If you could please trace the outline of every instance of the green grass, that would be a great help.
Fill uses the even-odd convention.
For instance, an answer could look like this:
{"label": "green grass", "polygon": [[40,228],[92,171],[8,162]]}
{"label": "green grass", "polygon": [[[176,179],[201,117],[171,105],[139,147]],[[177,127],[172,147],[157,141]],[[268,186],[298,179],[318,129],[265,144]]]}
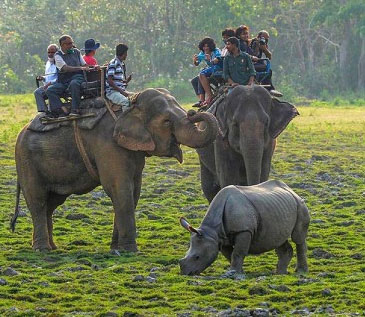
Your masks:
{"label": "green grass", "polygon": [[[365,139],[365,105],[332,105],[312,101],[312,106],[298,107],[301,116],[294,119],[280,137],[274,157],[271,178],[282,179],[306,200],[312,219],[308,239],[308,259],[310,272],[305,276],[294,275],[295,258],[291,262],[288,276],[273,275],[277,259],[274,252],[247,257],[245,263],[247,279],[243,281],[224,280],[219,278],[229,265],[220,254],[216,262],[199,277],[187,277],[179,275],[178,261],[187,251],[190,236],[179,226],[178,217],[185,216],[197,227],[206,212],[207,203],[200,188],[198,156],[193,149],[184,148],[184,164],[180,165],[173,159],[149,157],[144,172],[141,198],[136,211],[139,253],[116,257],[109,254],[113,217],[111,203],[100,187],[87,195],[70,197],[64,205],[58,208],[54,218],[54,237],[59,249],[46,255],[31,251],[32,222],[21,195],[21,208],[28,214],[19,218],[15,234],[9,231],[8,224],[14,208],[16,176],[13,151],[17,133],[34,116],[35,106],[32,95],[0,96],[0,201],[0,278],[8,282],[0,288],[0,316],[51,316],[100,315],[111,311],[121,315],[131,311],[145,316],[156,315],[173,315],[186,312],[199,316],[236,307],[253,309],[265,303],[282,314],[288,314],[295,309],[307,308],[317,314],[330,305],[336,313],[364,313],[365,309]],[[158,276],[155,284],[147,281],[133,282],[137,275],[148,276],[153,267]],[[88,217],[79,220],[67,220],[67,215],[81,213]],[[2,273],[10,266],[20,274],[7,277]]]}

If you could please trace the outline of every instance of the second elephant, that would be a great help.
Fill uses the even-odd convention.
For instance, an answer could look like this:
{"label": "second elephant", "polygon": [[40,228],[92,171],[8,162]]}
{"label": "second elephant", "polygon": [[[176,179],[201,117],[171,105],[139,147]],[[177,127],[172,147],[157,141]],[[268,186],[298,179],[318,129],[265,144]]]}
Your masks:
{"label": "second elephant", "polygon": [[222,103],[217,106],[216,115],[223,134],[218,136],[215,143],[197,150],[200,159],[202,190],[210,203],[220,189],[229,185],[254,185],[269,179],[271,161],[275,147],[276,139],[292,119],[299,114],[296,108],[289,103],[280,101],[272,97],[262,86],[236,86]]}

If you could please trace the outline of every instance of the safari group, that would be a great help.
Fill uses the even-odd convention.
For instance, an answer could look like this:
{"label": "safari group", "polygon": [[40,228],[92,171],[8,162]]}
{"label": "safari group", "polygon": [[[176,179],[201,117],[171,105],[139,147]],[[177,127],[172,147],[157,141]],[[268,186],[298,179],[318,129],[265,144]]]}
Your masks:
{"label": "safari group", "polygon": [[[226,94],[230,92],[234,86],[259,84],[266,88],[273,96],[279,97],[283,96],[279,91],[275,90],[271,80],[272,74],[270,63],[272,55],[268,47],[269,33],[264,30],[260,31],[255,38],[250,39],[249,26],[241,25],[237,29],[227,28],[221,32],[224,45],[221,49],[217,48],[214,40],[209,37],[202,39],[198,45],[199,53],[193,55],[193,65],[198,66],[205,62],[205,66],[198,75],[190,81],[199,100],[192,106],[204,110],[210,107],[217,97],[217,88],[224,85]],[[98,65],[95,55],[100,46],[94,39],[88,39],[81,50],[77,49],[71,36],[63,34],[59,39],[59,44],[50,44],[47,49],[48,57],[45,68],[45,75],[36,77],[38,86],[34,93],[38,112],[45,113],[42,119],[49,122],[57,120],[78,119],[80,115],[80,104],[85,88],[84,84],[88,81],[87,74],[94,72],[100,73],[100,69],[105,68]],[[115,56],[107,65],[106,70],[101,73],[99,92],[107,102],[118,106],[124,111],[131,106],[130,96],[134,93],[127,91],[128,82],[132,79],[132,75],[127,76],[125,63],[128,53],[128,46],[124,44],[117,44],[115,50]],[[71,98],[68,103],[61,100]],[[40,87],[39,82],[44,82]],[[45,102],[49,99],[49,105]]]}
{"label": "safari group", "polygon": [[[91,72],[98,72],[104,67],[99,66],[95,57],[96,51],[100,46],[100,43],[96,43],[94,39],[89,39],[85,41],[84,48],[80,50],[75,47],[72,37],[68,35],[62,35],[59,39],[59,48],[57,44],[50,44],[47,49],[48,56],[48,60],[45,67],[45,76],[37,76],[37,82],[41,81],[45,84],[37,88],[34,93],[37,105],[38,112],[45,113],[44,118],[51,120],[61,118],[80,118],[80,104],[83,91],[83,84],[88,82],[87,74]],[[118,44],[115,49],[116,54],[114,58],[108,63],[105,74],[106,78],[105,85],[105,97],[111,102],[124,108],[129,107],[130,103],[128,96],[130,94],[126,89],[128,83],[131,79],[131,75],[127,77],[126,72],[125,59],[127,58],[128,46],[124,44]],[[71,108],[67,107],[67,103],[63,103],[60,98],[71,97]],[[46,103],[47,98],[49,101],[49,108]],[[84,56],[80,53],[84,50]]]}
{"label": "safari group", "polygon": [[[33,220],[32,248],[41,252],[57,249],[53,236],[53,213],[70,195],[86,193],[101,185],[112,201],[114,212],[113,232],[110,247],[112,254],[121,255],[119,251],[137,252],[135,211],[141,193],[142,175],[146,157],[174,157],[182,164],[183,156],[181,145],[196,149],[199,157],[201,188],[210,205],[199,227],[195,228],[184,218],[180,217],[180,223],[190,234],[190,248],[179,263],[182,274],[193,275],[199,274],[212,264],[220,251],[230,263],[230,269],[222,276],[237,279],[244,279],[243,263],[245,256],[275,250],[278,256],[277,273],[285,275],[293,253],[289,238],[296,244],[297,273],[308,273],[306,238],[310,221],[309,211],[303,199],[284,183],[278,180],[269,180],[272,157],[275,149],[276,139],[299,113],[293,104],[277,99],[282,94],[275,90],[271,80],[270,60],[272,55],[268,48],[269,32],[262,30],[250,41],[248,26],[241,26],[236,29],[228,28],[222,31],[224,46],[220,51],[212,38],[204,38],[198,45],[200,52],[192,57],[196,66],[203,62],[207,66],[191,81],[198,97],[197,107],[200,111],[190,110],[186,112],[165,88],[148,88],[137,94],[126,91],[132,75],[126,76],[127,44],[116,45],[114,58],[105,66],[99,66],[94,56],[100,44],[88,38],[83,49],[84,55],[75,47],[73,39],[68,35],[60,36],[59,47],[52,43],[48,48],[48,59],[43,85],[35,91],[39,115],[53,123],[48,126],[36,120],[25,126],[18,136],[15,151],[17,174],[16,208],[10,224],[13,232],[19,212],[19,199],[22,191]],[[84,107],[85,83],[87,88],[98,90],[96,95],[102,102],[92,100],[91,104],[101,106],[94,119],[82,120],[87,114]],[[91,72],[98,75],[96,82],[87,80]],[[74,121],[61,124],[56,123],[61,118]],[[65,103],[65,93],[72,97]],[[96,88],[91,87],[92,82],[99,83]],[[49,108],[44,101],[49,98]]]}

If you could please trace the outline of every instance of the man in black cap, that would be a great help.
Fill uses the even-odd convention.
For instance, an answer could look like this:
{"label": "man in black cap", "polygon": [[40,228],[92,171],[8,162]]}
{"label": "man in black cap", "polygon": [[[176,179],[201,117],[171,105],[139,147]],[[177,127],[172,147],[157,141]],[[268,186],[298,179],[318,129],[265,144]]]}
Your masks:
{"label": "man in black cap", "polygon": [[[64,35],[59,38],[60,50],[55,55],[55,64],[59,71],[57,83],[49,87],[46,92],[49,99],[51,114],[55,117],[64,115],[68,115],[76,117],[80,115],[79,108],[81,97],[81,85],[85,80],[83,75],[83,71],[89,71],[90,67],[85,62],[79,50],[74,47],[73,39],[68,35]],[[72,99],[71,113],[68,114],[60,99],[60,98],[67,88],[69,89]]]}
{"label": "man in black cap", "polygon": [[98,66],[97,60],[95,58],[96,50],[100,47],[100,43],[95,43],[95,40],[93,39],[89,39],[85,41],[85,46],[83,50],[85,51],[85,55],[83,55],[83,57],[86,63],[91,66]]}

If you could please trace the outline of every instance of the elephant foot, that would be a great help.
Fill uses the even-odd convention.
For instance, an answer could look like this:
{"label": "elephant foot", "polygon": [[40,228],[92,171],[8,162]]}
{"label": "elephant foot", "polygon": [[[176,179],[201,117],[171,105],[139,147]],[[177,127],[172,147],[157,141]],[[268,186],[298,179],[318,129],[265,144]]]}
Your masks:
{"label": "elephant foot", "polygon": [[276,274],[280,275],[284,275],[288,274],[288,273],[287,269],[277,269],[276,272]]}
{"label": "elephant foot", "polygon": [[119,256],[124,252],[130,252],[137,253],[138,251],[137,245],[134,243],[130,243],[132,244],[126,244],[115,246],[113,243],[111,246],[110,254],[114,255]]}
{"label": "elephant foot", "polygon": [[299,274],[303,274],[308,273],[308,267],[296,267],[295,272]]}
{"label": "elephant foot", "polygon": [[46,253],[50,252],[52,250],[49,248],[33,248],[35,252]]}
{"label": "elephant foot", "polygon": [[136,243],[128,243],[130,244],[125,244],[119,245],[118,249],[122,251],[133,252],[137,252],[138,250]]}
{"label": "elephant foot", "polygon": [[52,250],[52,249],[51,245],[47,244],[44,244],[37,243],[33,244],[33,247],[32,247],[34,251],[39,252],[48,252]]}

